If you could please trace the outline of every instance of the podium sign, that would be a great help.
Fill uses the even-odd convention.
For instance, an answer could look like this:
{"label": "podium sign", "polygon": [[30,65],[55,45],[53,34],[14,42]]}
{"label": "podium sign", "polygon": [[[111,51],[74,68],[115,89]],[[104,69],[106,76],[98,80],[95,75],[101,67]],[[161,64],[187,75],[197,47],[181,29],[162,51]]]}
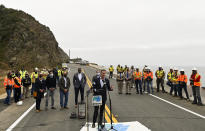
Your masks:
{"label": "podium sign", "polygon": [[92,105],[95,106],[101,106],[102,104],[102,96],[100,95],[95,95],[97,96],[93,96],[92,99]]}

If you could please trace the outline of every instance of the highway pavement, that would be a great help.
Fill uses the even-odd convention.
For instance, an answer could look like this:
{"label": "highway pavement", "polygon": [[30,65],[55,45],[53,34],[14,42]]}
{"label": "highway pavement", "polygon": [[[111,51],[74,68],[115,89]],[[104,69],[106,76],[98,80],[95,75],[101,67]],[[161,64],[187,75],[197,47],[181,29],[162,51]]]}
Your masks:
{"label": "highway pavement", "polygon": [[[114,86],[114,91],[110,92],[111,97],[112,101],[113,113],[112,117],[114,123],[122,122],[126,122],[137,121],[153,131],[205,131],[205,118],[203,118],[205,115],[205,106],[201,106],[193,105],[189,102],[184,100],[179,100],[178,98],[170,96],[169,94],[157,93],[156,92],[152,95],[146,94],[140,95],[135,93],[135,89],[133,87],[131,95],[126,95],[124,86],[124,93],[120,95],[117,92],[117,85],[115,79],[110,79],[110,83]],[[34,108],[18,123],[15,126],[13,130],[16,131],[79,131],[86,121],[85,119],[70,119],[70,114],[76,110],[74,107],[74,91],[73,84],[71,84],[69,95],[69,110],[60,110],[59,90],[57,89],[55,92],[55,103],[56,111],[49,108],[48,112],[44,110],[45,106],[45,100],[43,99],[41,104],[42,112],[36,113]],[[0,130],[5,130],[9,128],[25,111],[35,103],[35,99],[31,98],[24,101],[24,106],[17,106],[14,104],[10,105],[12,106],[0,108]],[[87,81],[86,90],[90,89],[91,83],[90,79],[95,75],[96,69],[88,66],[83,66],[71,64],[70,67],[71,69],[69,75],[72,83],[73,74],[77,72],[77,67],[82,67],[87,77]],[[93,108],[91,105],[92,94],[89,98],[89,122],[92,122]],[[107,101],[106,111],[105,116],[106,122],[110,122],[110,117],[109,102]],[[199,114],[203,117],[198,116],[195,114]],[[168,103],[162,100],[170,102]],[[177,107],[178,104],[181,107]]]}

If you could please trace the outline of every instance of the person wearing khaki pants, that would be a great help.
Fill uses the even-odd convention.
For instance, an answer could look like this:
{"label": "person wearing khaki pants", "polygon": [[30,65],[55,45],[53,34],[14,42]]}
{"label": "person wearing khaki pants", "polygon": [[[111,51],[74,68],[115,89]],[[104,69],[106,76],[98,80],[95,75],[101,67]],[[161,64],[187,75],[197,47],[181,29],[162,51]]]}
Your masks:
{"label": "person wearing khaki pants", "polygon": [[131,87],[132,73],[130,71],[128,67],[127,68],[124,74],[124,75],[126,86],[126,94],[132,95],[131,94]]}
{"label": "person wearing khaki pants", "polygon": [[122,94],[123,86],[124,77],[122,72],[120,72],[117,74],[117,77],[116,81],[117,79],[118,89],[118,93],[121,94]]}
{"label": "person wearing khaki pants", "polygon": [[31,78],[30,78],[28,73],[26,73],[25,76],[26,77],[22,79],[23,89],[23,99],[28,98],[29,88],[29,87],[31,84]]}

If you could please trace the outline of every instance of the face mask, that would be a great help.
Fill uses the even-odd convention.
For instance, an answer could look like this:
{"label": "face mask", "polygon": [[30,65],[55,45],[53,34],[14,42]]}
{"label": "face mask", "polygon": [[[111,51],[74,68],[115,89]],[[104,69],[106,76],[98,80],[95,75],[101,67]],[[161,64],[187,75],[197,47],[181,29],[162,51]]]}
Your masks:
{"label": "face mask", "polygon": [[97,73],[98,77],[100,74],[101,73]]}
{"label": "face mask", "polygon": [[50,77],[53,77],[53,74],[50,74]]}

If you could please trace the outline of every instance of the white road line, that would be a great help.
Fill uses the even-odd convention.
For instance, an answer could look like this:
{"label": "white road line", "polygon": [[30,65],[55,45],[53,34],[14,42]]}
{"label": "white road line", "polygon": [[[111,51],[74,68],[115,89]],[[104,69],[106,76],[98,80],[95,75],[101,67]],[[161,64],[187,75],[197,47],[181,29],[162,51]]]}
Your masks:
{"label": "white road line", "polygon": [[[6,131],[12,131],[21,121],[21,119],[22,121],[24,117],[27,116],[30,111],[36,106],[36,102],[26,111],[13,123]],[[70,68],[69,67],[68,72],[70,72]],[[44,97],[46,94],[48,93],[44,93]]]}
{"label": "white road line", "polygon": [[[18,118],[6,131],[12,131],[20,122],[32,109],[36,106],[36,101],[31,107]],[[44,97],[46,94],[48,93],[44,93]]]}
{"label": "white road line", "polygon": [[183,110],[195,115],[201,118],[205,119],[205,116],[199,114],[190,110],[185,108],[173,103],[159,97],[151,94],[149,94],[149,95],[158,99],[172,105]]}
{"label": "white road line", "polygon": [[9,128],[5,131],[12,131],[16,126],[16,124],[17,126],[19,122],[20,124],[20,122],[31,110],[35,107],[36,103],[34,103],[27,111],[22,114],[24,115],[21,115]]}

